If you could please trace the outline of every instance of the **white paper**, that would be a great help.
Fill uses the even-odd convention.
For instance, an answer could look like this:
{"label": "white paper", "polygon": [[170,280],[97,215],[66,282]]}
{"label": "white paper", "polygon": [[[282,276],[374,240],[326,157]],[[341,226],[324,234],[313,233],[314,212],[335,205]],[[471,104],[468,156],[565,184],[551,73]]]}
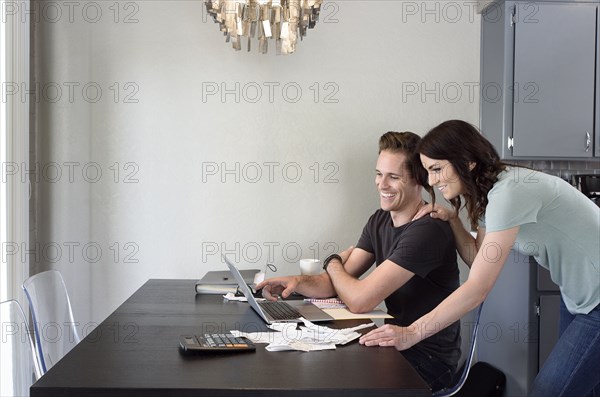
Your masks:
{"label": "white paper", "polygon": [[264,272],[259,272],[255,274],[253,282],[256,285],[260,283],[265,280],[265,277],[266,273]]}
{"label": "white paper", "polygon": [[289,35],[289,23],[287,22],[282,22],[281,25],[280,39],[288,39]]}
{"label": "white paper", "polygon": [[[230,292],[225,295],[222,297],[228,300],[233,301],[247,302],[247,298],[244,296],[237,296],[233,293]],[[256,301],[264,301],[267,299],[261,298],[256,298]]]}
{"label": "white paper", "polygon": [[272,37],[270,22],[269,20],[262,20],[265,37],[269,37],[268,38]]}
{"label": "white paper", "polygon": [[262,332],[246,333],[236,330],[229,331],[236,337],[242,336],[246,337],[255,343],[268,343],[266,351],[280,351],[293,350],[309,352],[314,351],[335,349],[337,345],[344,345],[360,337],[360,333],[356,332],[357,330],[374,326],[374,323],[360,325],[355,327],[343,329],[334,329],[327,327],[317,325],[305,319],[302,319],[303,324],[298,327],[296,323],[274,323],[267,326],[276,332]]}

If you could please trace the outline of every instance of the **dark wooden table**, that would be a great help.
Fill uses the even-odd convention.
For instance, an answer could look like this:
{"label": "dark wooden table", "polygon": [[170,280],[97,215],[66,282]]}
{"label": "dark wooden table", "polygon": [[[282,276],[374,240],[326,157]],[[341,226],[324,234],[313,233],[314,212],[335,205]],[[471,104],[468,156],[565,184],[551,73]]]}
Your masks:
{"label": "dark wooden table", "polygon": [[[186,356],[179,354],[178,337],[183,334],[223,332],[233,329],[249,332],[269,330],[247,303],[229,302],[216,295],[194,295],[194,280],[149,280],[79,344],[31,387],[31,396],[259,396],[300,396],[305,397],[332,396],[431,396],[430,389],[398,351],[392,348],[364,347],[355,341],[331,351],[303,352],[267,352],[264,344],[258,344],[256,353],[240,353],[225,355]],[[323,325],[340,328],[356,325],[356,321],[334,321]]]}

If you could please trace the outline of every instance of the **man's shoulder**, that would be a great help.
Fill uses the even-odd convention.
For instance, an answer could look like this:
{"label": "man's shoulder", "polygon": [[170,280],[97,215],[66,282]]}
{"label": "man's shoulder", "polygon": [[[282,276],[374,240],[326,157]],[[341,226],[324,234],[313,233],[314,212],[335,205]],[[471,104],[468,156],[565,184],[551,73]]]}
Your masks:
{"label": "man's shoulder", "polygon": [[426,216],[412,222],[406,230],[406,234],[411,236],[411,239],[423,240],[427,242],[427,244],[433,244],[444,245],[449,243],[454,245],[454,236],[451,228],[448,222],[426,215]]}
{"label": "man's shoulder", "polygon": [[423,216],[423,217],[416,220],[412,222],[412,226],[420,228],[433,229],[446,232],[449,231],[451,232],[451,228],[448,222],[442,220],[437,218],[433,218],[428,215]]}

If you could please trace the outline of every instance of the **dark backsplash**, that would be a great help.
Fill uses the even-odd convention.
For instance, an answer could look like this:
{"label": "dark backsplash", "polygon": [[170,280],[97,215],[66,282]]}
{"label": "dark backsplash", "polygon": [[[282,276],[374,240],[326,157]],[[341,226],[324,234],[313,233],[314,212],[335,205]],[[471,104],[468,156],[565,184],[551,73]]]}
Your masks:
{"label": "dark backsplash", "polygon": [[575,174],[600,174],[600,158],[587,161],[574,161],[552,160],[527,161],[519,160],[507,160],[507,162],[528,167],[534,169],[553,175],[558,176],[571,183],[571,176]]}

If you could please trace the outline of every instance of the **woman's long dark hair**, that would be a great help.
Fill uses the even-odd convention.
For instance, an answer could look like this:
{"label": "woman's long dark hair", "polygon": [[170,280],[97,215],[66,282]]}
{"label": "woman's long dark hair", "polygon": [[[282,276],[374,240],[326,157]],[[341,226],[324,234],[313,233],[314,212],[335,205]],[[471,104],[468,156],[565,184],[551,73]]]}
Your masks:
{"label": "woman's long dark hair", "polygon": [[[474,126],[464,121],[458,120],[449,120],[433,128],[423,137],[418,146],[418,152],[432,159],[447,160],[453,165],[465,188],[464,199],[472,229],[476,230],[479,219],[484,215],[488,201],[487,194],[497,180],[498,174],[506,169],[506,164],[501,161],[497,152],[490,142],[484,138]],[[458,215],[461,205],[461,200],[459,196],[449,200]],[[475,166],[471,171],[469,165],[474,162]]]}

